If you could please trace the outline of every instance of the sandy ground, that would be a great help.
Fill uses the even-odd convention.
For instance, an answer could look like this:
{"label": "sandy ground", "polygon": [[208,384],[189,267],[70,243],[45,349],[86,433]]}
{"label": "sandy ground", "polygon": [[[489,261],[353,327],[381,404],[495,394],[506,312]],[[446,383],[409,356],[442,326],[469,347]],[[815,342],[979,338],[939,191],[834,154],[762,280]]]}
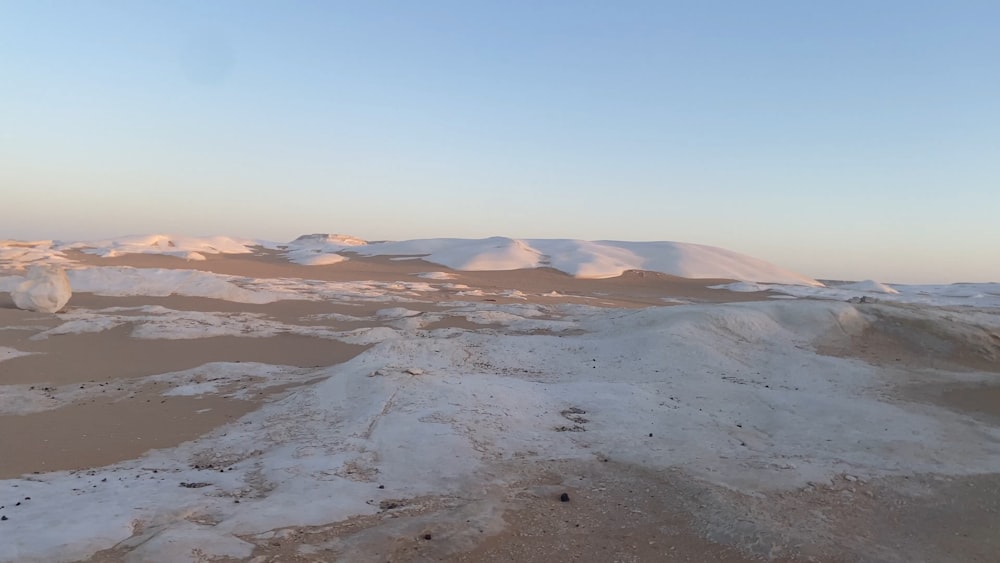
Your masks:
{"label": "sandy ground", "polygon": [[[748,494],[722,488],[676,471],[654,472],[596,455],[592,460],[551,460],[497,467],[506,486],[489,486],[471,497],[402,498],[382,506],[380,513],[317,526],[280,529],[267,536],[244,538],[256,545],[252,561],[443,561],[462,562],[517,561],[996,561],[1000,548],[1000,472],[960,477],[926,475],[865,480],[846,475],[777,494]],[[207,433],[312,380],[310,370],[345,362],[367,347],[290,332],[261,337],[228,336],[177,340],[136,338],[129,322],[95,333],[41,335],[60,324],[60,317],[15,310],[7,296],[0,294],[0,345],[31,353],[0,362],[0,384],[27,387],[34,401],[28,413],[0,415],[0,479],[38,472],[87,469],[135,458],[150,449],[171,447]],[[766,294],[719,291],[706,288],[725,280],[687,280],[643,271],[607,280],[578,280],[555,271],[457,272],[421,261],[355,257],[337,265],[308,267],[289,264],[273,253],[264,250],[254,255],[220,255],[197,263],[163,256],[132,256],[104,259],[76,252],[69,257],[93,265],[193,269],[254,278],[298,278],[334,281],[417,281],[416,272],[448,272],[452,282],[483,290],[483,295],[461,296],[462,301],[501,303],[584,303],[601,307],[640,308],[682,302],[707,303],[767,299]],[[906,378],[906,385],[886,387],[886,400],[920,402],[942,406],[1000,426],[1000,384],[913,377],[916,367],[1000,373],[1000,343],[902,307],[871,305],[868,314],[884,320],[853,340],[833,339],[819,350],[831,356],[855,358]],[[112,297],[78,293],[63,313],[156,305],[179,311],[249,314],[283,324],[342,331],[378,325],[371,317],[391,304],[291,300],[259,305],[190,297]],[[214,395],[164,397],[149,376],[195,369],[209,362],[242,362],[287,366],[289,375],[280,385],[254,388],[254,376],[228,382]],[[476,323],[449,311],[448,303],[460,298],[444,290],[405,303],[406,309],[436,316],[426,329],[501,330],[497,325]],[[126,561],[132,546],[127,544],[95,554],[91,561]],[[516,298],[502,293],[514,288],[522,293]],[[370,319],[354,322],[336,315]],[[237,397],[225,392],[249,390]]]}
{"label": "sandy ground", "polygon": [[[19,455],[0,457],[0,479],[25,473],[94,467],[136,457],[148,449],[169,447],[198,436],[245,413],[276,390],[261,391],[255,401],[189,397],[157,398],[154,390],[132,389],[122,395],[120,381],[191,369],[210,362],[249,362],[319,368],[343,362],[363,351],[366,347],[287,333],[260,339],[231,336],[178,340],[130,338],[132,327],[127,324],[100,332],[58,335],[36,340],[38,332],[23,327],[51,328],[59,324],[55,316],[17,310],[7,294],[0,295],[0,344],[32,354],[0,362],[0,382],[32,385],[41,393],[63,386],[102,387],[101,395],[42,412],[0,416],[0,446]],[[454,276],[450,281],[490,292],[489,296],[462,296],[461,301],[518,302],[524,299],[492,294],[501,290],[517,289],[548,301],[622,307],[664,305],[667,298],[714,302],[761,299],[763,295],[733,293],[705,288],[728,280],[690,280],[648,272],[632,272],[611,280],[580,280],[551,269],[505,272],[459,272],[418,260],[394,260],[385,257],[359,258],[329,266],[303,266],[289,263],[274,253],[263,250],[257,255],[210,255],[206,261],[189,261],[169,256],[141,255],[101,258],[73,250],[68,256],[89,265],[147,268],[189,269],[256,278],[300,278],[330,281],[416,281],[418,272],[445,272]],[[310,320],[315,315],[336,314],[369,318],[386,303],[340,303],[288,300],[267,304],[246,304],[214,299],[180,296],[155,297],[139,296],[110,297],[78,292],[63,312],[154,305],[180,311],[247,312],[280,322],[344,329],[374,326],[371,322]],[[493,326],[473,323],[457,315],[427,324],[427,329],[452,328],[479,330]],[[439,303],[459,298],[445,291],[418,303],[406,302],[408,309],[430,312],[443,310]],[[561,296],[544,298],[537,295],[555,291]]]}
{"label": "sandy ground", "polygon": [[[692,562],[737,563],[757,561],[789,562],[802,561],[943,561],[993,562],[1000,547],[1000,536],[996,535],[1000,495],[1000,476],[995,474],[961,478],[927,476],[862,482],[846,476],[773,496],[747,495],[694,480],[676,471],[655,473],[610,461],[594,463],[550,462],[526,471],[510,468],[524,479],[475,500],[450,498],[406,499],[379,514],[322,527],[285,529],[260,542],[255,554],[263,561],[446,561],[457,563],[522,561],[540,563],[553,561]],[[503,527],[492,529],[476,518],[491,510],[502,510]],[[108,550],[93,561],[115,561],[124,552]]]}

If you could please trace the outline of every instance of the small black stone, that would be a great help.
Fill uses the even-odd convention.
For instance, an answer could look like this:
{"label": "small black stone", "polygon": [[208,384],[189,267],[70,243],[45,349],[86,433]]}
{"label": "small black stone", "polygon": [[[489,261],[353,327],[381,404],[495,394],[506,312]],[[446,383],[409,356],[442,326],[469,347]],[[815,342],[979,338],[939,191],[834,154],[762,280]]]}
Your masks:
{"label": "small black stone", "polygon": [[562,493],[560,497],[560,501],[563,502],[569,502],[570,499],[568,493]]}
{"label": "small black stone", "polygon": [[385,489],[385,486],[383,485],[379,485],[378,488],[381,489]]}
{"label": "small black stone", "polygon": [[6,516],[0,516],[0,521],[7,521],[8,519],[8,517]]}
{"label": "small black stone", "polygon": [[653,434],[651,433],[650,432],[648,436],[650,437],[653,437]]}
{"label": "small black stone", "polygon": [[432,538],[432,534],[428,533],[427,533],[423,535],[423,539],[426,540],[431,540]]}

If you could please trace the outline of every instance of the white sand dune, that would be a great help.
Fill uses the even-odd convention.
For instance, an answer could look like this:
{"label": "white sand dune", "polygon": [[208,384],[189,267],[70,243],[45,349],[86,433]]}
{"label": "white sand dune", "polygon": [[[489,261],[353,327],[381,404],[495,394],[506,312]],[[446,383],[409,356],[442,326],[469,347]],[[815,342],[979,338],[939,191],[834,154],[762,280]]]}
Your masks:
{"label": "white sand dune", "polygon": [[688,278],[716,278],[813,285],[822,285],[815,280],[755,258],[716,247],[674,242],[587,241],[568,239],[512,239],[501,236],[483,239],[442,238],[363,244],[337,248],[337,253],[345,250],[365,256],[419,256],[430,262],[465,271],[508,270],[543,267],[550,267],[580,278],[605,278],[618,276],[628,270],[647,270]]}
{"label": "white sand dune", "polygon": [[759,259],[716,247],[678,242],[589,241],[568,239],[518,239],[495,237],[482,239],[440,238],[371,243],[346,235],[315,234],[302,236],[287,244],[226,237],[187,237],[164,235],[132,236],[98,241],[62,243],[36,250],[30,257],[37,260],[48,250],[52,253],[73,248],[102,257],[115,257],[130,254],[161,254],[192,260],[204,260],[206,254],[249,254],[256,245],[281,251],[293,262],[306,265],[329,265],[344,261],[351,254],[370,256],[416,257],[460,271],[510,270],[549,267],[580,278],[598,279],[618,276],[628,270],[647,270],[688,278],[708,278],[820,286],[818,281]]}

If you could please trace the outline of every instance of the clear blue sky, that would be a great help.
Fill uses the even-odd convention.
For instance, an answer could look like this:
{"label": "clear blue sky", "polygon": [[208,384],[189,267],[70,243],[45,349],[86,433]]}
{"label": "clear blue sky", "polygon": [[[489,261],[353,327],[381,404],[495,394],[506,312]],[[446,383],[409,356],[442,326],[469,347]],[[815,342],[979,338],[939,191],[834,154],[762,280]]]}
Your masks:
{"label": "clear blue sky", "polygon": [[225,234],[284,240],[309,232],[341,232],[372,239],[491,235],[636,240],[674,240],[723,246],[822,278],[874,278],[891,282],[1000,281],[1000,2],[623,1],[187,2],[1,0],[0,13],[0,238],[86,239],[136,233]]}

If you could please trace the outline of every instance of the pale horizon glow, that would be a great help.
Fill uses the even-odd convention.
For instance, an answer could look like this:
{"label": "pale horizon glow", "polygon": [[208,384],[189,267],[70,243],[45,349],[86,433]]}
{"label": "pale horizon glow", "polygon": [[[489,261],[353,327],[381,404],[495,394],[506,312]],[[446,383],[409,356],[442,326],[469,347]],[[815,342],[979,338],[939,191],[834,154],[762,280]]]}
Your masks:
{"label": "pale horizon glow", "polygon": [[999,4],[984,2],[921,4],[901,1],[836,3],[630,2],[603,5],[568,2],[463,3],[62,2],[9,2],[0,23],[0,116],[0,239],[94,240],[131,234],[224,235],[286,241],[307,233],[345,233],[369,240],[494,236],[636,241],[675,241],[716,246],[753,256],[814,278],[911,283],[1000,282],[1000,129]]}

